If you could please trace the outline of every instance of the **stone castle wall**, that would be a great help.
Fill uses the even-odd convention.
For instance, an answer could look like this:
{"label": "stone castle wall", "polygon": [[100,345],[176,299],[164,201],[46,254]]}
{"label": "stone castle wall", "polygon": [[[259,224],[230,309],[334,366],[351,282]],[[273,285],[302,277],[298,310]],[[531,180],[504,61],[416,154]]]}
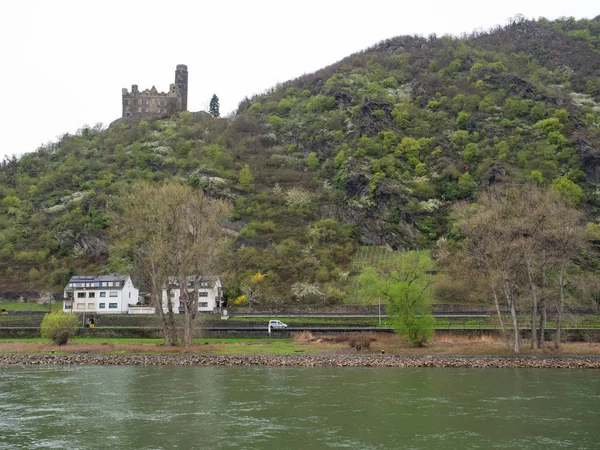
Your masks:
{"label": "stone castle wall", "polygon": [[140,92],[137,85],[132,85],[132,89],[130,93],[126,88],[122,88],[122,117],[128,119],[157,118],[168,117],[173,114],[187,110],[187,66],[183,65],[178,65],[176,70],[175,83],[171,84],[168,92],[160,92],[154,87]]}

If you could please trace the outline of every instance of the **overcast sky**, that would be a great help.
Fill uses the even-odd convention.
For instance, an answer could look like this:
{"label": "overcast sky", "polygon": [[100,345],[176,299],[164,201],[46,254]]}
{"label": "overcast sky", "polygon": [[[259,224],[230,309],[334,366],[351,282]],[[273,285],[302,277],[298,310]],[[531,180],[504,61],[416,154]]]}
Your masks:
{"label": "overcast sky", "polygon": [[600,13],[597,1],[575,0],[504,0],[493,2],[478,0],[449,1],[365,0],[272,0],[191,1],[123,0],[11,0],[0,3],[0,85],[3,91],[0,118],[2,133],[0,156],[30,152],[64,133],[101,122],[106,125],[121,116],[121,89],[138,83],[140,90],[155,86],[160,91],[167,91],[177,64],[186,64],[189,70],[188,107],[190,111],[206,110],[213,92],[219,96],[222,116],[234,110],[242,98],[262,92],[278,83],[312,72],[385,39],[404,34],[457,34],[504,23],[519,12],[529,18],[570,16],[593,18]]}

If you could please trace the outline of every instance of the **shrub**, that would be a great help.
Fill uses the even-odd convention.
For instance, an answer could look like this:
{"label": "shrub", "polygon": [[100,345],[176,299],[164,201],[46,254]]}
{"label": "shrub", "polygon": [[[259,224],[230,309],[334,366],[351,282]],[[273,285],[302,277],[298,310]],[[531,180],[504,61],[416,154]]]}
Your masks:
{"label": "shrub", "polygon": [[369,349],[371,344],[372,339],[370,337],[357,335],[352,335],[354,336],[351,336],[348,342],[350,347],[354,348],[358,351]]}
{"label": "shrub", "polygon": [[315,341],[316,339],[313,334],[309,331],[304,331],[299,333],[295,333],[292,335],[295,342],[300,343],[307,343]]}
{"label": "shrub", "polygon": [[64,345],[76,334],[79,324],[79,318],[73,313],[65,313],[61,311],[56,311],[45,315],[45,316],[41,324],[41,336],[52,340],[56,344],[60,346]]}

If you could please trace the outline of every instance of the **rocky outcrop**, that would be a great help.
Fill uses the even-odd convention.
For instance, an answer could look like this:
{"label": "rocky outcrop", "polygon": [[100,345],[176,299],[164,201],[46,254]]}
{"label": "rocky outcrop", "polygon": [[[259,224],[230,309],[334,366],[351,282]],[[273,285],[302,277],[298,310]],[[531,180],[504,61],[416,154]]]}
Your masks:
{"label": "rocky outcrop", "polygon": [[107,355],[74,354],[70,355],[0,355],[0,365],[130,365],[157,366],[161,365],[234,366],[325,367],[386,367],[409,368],[425,367],[450,368],[538,368],[585,369],[600,369],[600,357],[509,356],[505,357],[493,356],[391,356],[379,355],[375,356],[325,355],[275,356],[171,355]]}
{"label": "rocky outcrop", "polygon": [[88,257],[94,258],[107,257],[109,254],[109,243],[107,240],[94,235],[84,235],[76,241],[76,246],[80,252],[84,254]]}

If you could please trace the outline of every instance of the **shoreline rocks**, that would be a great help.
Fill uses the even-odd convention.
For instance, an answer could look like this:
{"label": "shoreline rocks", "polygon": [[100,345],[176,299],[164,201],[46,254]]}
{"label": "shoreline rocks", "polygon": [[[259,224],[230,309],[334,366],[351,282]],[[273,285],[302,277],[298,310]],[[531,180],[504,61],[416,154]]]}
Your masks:
{"label": "shoreline rocks", "polygon": [[42,355],[6,355],[0,355],[0,365],[132,365],[151,366],[170,365],[193,366],[260,366],[283,367],[385,367],[408,368],[433,367],[440,368],[545,368],[580,369],[600,369],[600,357],[592,356],[436,356],[340,355],[292,355],[288,356],[270,355],[200,355],[196,354],[174,355],[114,355],[92,354]]}

